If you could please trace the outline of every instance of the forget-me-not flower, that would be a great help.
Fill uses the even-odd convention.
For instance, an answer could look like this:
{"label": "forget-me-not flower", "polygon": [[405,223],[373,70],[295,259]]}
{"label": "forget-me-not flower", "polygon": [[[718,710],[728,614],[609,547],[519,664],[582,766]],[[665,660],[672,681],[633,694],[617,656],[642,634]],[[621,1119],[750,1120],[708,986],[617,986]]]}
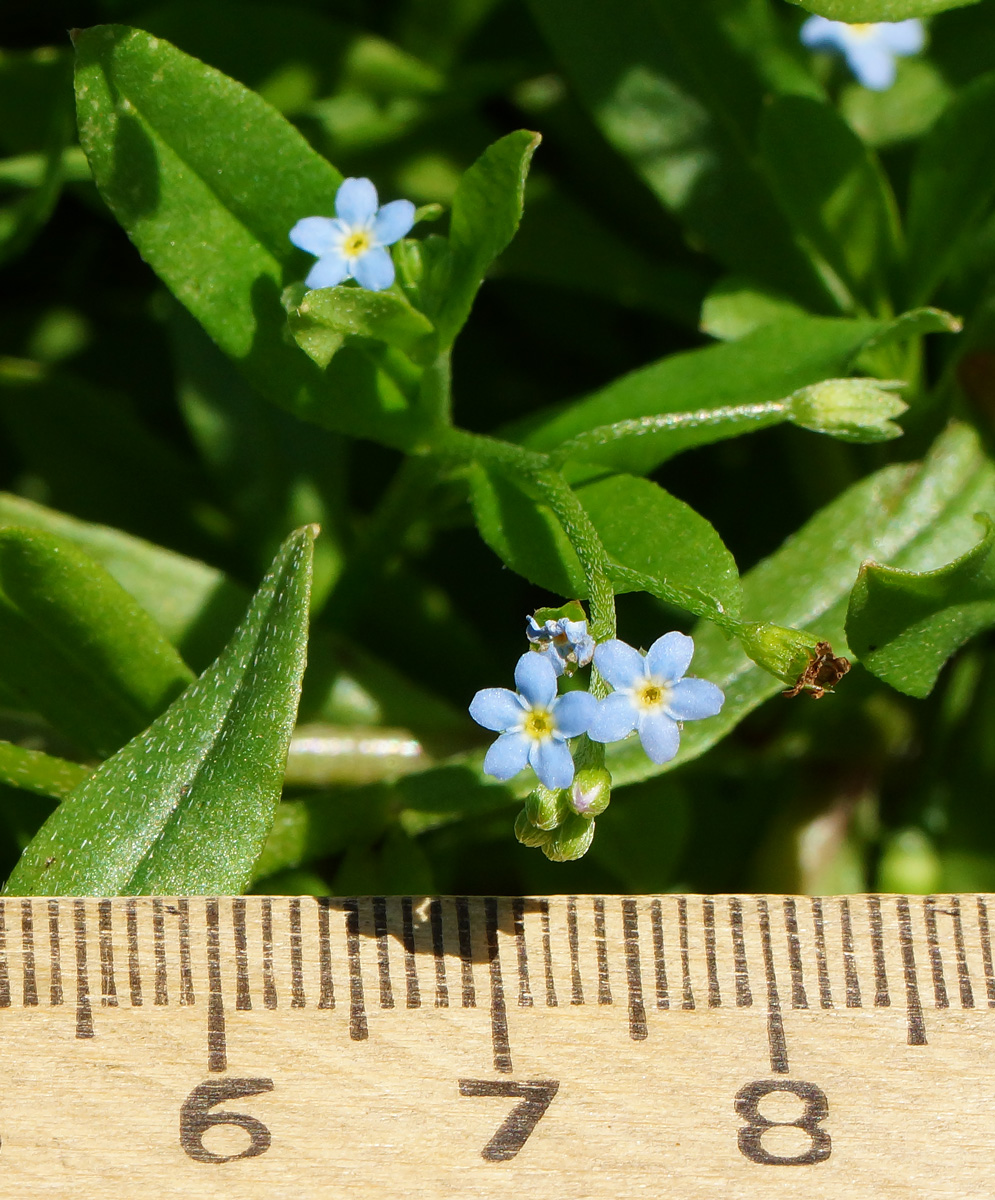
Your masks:
{"label": "forget-me-not flower", "polygon": [[477,692],[469,708],[472,718],[486,728],[501,733],[487,752],[483,766],[484,772],[502,781],[510,778],[530,764],[543,785],[552,790],[570,787],[574,777],[574,762],[565,739],[585,733],[598,707],[596,699],[587,692],[571,691],[557,698],[557,675],[548,657],[528,651],[520,657],[515,670],[516,693],[504,688],[489,688]]}
{"label": "forget-me-not flower", "polygon": [[289,238],[294,245],[318,258],[305,279],[306,286],[313,289],[334,287],[352,277],[364,288],[377,292],[390,287],[395,277],[394,265],[387,247],[406,235],[414,224],[415,207],[409,200],[396,200],[379,207],[376,188],[368,178],[345,178],[336,193],[335,204],[336,218],[313,216],[300,219],[290,231]]}
{"label": "forget-me-not flower", "polygon": [[897,22],[860,23],[852,24],[830,20],[820,16],[811,16],[802,26],[800,36],[803,43],[811,49],[836,51],[841,52],[855,77],[865,88],[881,91],[891,87],[896,75],[895,57],[916,54],[923,48],[925,37],[922,21],[912,18]]}
{"label": "forget-me-not flower", "polygon": [[624,642],[614,638],[598,645],[594,653],[594,666],[615,690],[599,704],[598,710],[587,731],[592,741],[613,742],[623,739],[635,729],[649,758],[659,765],[675,757],[679,746],[680,728],[678,722],[716,716],[724,701],[724,693],[714,683],[698,678],[684,678],[694,652],[693,639],[677,631],[665,634],[654,642],[645,656]]}
{"label": "forget-me-not flower", "polygon": [[549,660],[557,675],[562,675],[568,664],[578,667],[585,666],[591,662],[595,647],[595,641],[588,631],[587,621],[573,621],[566,618],[551,619],[540,625],[531,614],[527,619],[526,635],[530,643],[538,646],[538,652]]}

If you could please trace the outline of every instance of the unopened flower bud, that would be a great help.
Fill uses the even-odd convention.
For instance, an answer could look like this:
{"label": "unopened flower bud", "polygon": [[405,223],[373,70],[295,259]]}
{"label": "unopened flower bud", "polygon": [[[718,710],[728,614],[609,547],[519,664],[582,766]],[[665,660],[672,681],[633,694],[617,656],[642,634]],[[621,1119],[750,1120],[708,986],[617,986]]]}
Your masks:
{"label": "unopened flower bud", "polygon": [[888,440],[901,436],[903,430],[890,419],[905,413],[908,406],[893,391],[906,385],[901,381],[884,381],[871,378],[829,379],[798,390],[788,399],[788,419],[800,427],[850,442],[867,443]]}
{"label": "unopened flower bud", "polygon": [[569,794],[571,807],[576,814],[589,819],[600,815],[607,808],[611,798],[611,775],[606,768],[585,768],[577,772]]}
{"label": "unopened flower bud", "polygon": [[768,623],[758,623],[744,626],[737,634],[745,652],[756,663],[775,677],[793,685],[806,670],[816,654],[822,639],[806,631],[787,628]]}
{"label": "unopened flower bud", "polygon": [[552,832],[540,829],[529,820],[527,810],[523,808],[516,820],[514,828],[516,839],[522,844],[529,847],[541,847],[553,836]]}
{"label": "unopened flower bud", "polygon": [[540,784],[526,799],[524,811],[533,826],[546,831],[555,829],[570,812],[569,802],[565,799],[566,793],[560,790],[549,789]]}
{"label": "unopened flower bud", "polygon": [[571,861],[581,858],[588,850],[593,839],[596,821],[571,813],[556,830],[549,835],[549,839],[542,847],[543,853],[553,862]]}

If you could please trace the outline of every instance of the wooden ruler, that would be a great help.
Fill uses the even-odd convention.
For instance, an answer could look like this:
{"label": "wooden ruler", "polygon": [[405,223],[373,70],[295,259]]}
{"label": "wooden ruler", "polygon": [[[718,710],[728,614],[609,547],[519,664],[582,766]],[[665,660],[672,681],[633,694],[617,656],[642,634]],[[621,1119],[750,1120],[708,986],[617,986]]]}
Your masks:
{"label": "wooden ruler", "polygon": [[200,1197],[245,1200],[472,1197],[658,1198],[991,1198],[995,1191],[995,995],[992,938],[995,898],[978,895],[809,897],[668,895],[660,897],[31,899],[0,900],[0,1197]]}

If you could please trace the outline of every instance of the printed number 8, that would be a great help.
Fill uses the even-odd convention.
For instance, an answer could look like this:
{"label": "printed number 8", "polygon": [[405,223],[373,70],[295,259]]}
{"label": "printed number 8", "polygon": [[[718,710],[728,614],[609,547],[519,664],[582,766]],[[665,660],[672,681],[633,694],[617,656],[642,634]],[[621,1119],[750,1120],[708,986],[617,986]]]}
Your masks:
{"label": "printed number 8", "polygon": [[[738,1131],[738,1143],[741,1153],[753,1162],[763,1165],[809,1165],[825,1161],[831,1154],[831,1139],[829,1133],[819,1127],[829,1112],[827,1096],[819,1087],[808,1082],[778,1080],[753,1082],[743,1087],[735,1098],[735,1111],[749,1123]],[[803,1130],[810,1137],[810,1145],[803,1153],[793,1156],[783,1156],[770,1153],[763,1145],[763,1137],[768,1130],[776,1127],[793,1127]],[[758,1112],[759,1100],[774,1092],[790,1092],[803,1101],[805,1106],[800,1116],[791,1121],[772,1121]]]}

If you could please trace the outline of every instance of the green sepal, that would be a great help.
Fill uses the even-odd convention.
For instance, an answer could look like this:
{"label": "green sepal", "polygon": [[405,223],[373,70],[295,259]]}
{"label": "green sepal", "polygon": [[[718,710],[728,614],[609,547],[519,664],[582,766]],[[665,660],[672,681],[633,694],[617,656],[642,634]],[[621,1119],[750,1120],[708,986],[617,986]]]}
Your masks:
{"label": "green sepal", "polygon": [[283,301],[287,311],[288,326],[295,341],[322,370],[350,338],[380,341],[396,348],[418,361],[426,361],[432,350],[433,324],[401,295],[391,291],[376,292],[353,286],[308,290],[301,297],[299,284],[284,291]]}
{"label": "green sepal", "polygon": [[551,835],[549,839],[541,848],[548,859],[555,862],[573,861],[582,858],[587,852],[593,840],[595,829],[595,821],[571,812]]}
{"label": "green sepal", "polygon": [[516,839],[525,846],[534,848],[543,847],[552,836],[552,831],[542,829],[532,823],[529,817],[528,808],[524,807],[519,813],[515,822],[514,831]]}

